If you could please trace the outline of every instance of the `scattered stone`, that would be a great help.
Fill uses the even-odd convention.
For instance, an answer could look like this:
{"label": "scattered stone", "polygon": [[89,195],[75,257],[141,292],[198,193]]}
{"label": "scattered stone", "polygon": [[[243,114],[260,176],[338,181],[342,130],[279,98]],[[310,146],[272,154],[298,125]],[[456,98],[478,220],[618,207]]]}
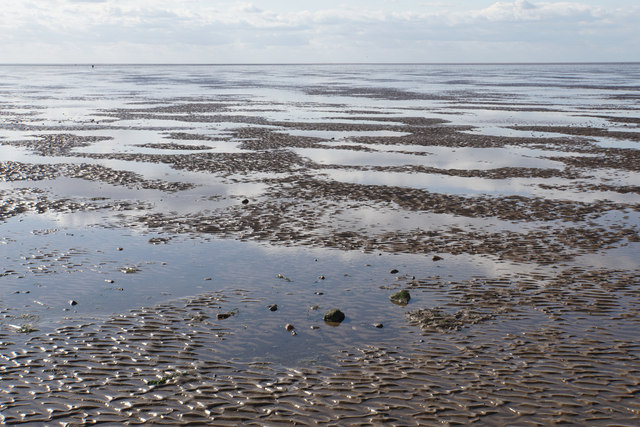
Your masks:
{"label": "scattered stone", "polygon": [[278,308],[277,304],[272,304],[267,306],[268,307],[270,311],[277,311],[278,309]]}
{"label": "scattered stone", "polygon": [[314,293],[317,295],[322,295],[325,293],[321,292],[318,291]]}
{"label": "scattered stone", "polygon": [[249,202],[249,200],[247,199],[243,199],[241,203],[244,205],[247,205]]}
{"label": "scattered stone", "polygon": [[213,279],[211,277],[208,277],[204,278],[204,281],[210,281]]}
{"label": "scattered stone", "polygon": [[217,320],[221,320],[226,319],[232,316],[232,313],[218,313],[217,316]]}
{"label": "scattered stone", "polygon": [[390,272],[390,274],[396,274],[400,271],[396,269],[392,269]]}
{"label": "scattered stone", "polygon": [[410,293],[406,290],[402,290],[394,294],[389,297],[392,302],[399,305],[407,305],[409,302],[411,298]]}
{"label": "scattered stone", "polygon": [[383,328],[383,324],[381,323],[375,323],[372,325],[376,328]]}
{"label": "scattered stone", "polygon": [[341,311],[338,309],[331,309],[325,313],[323,318],[325,322],[340,323],[345,319],[345,314]]}
{"label": "scattered stone", "polygon": [[318,278],[321,280],[325,280],[325,276],[324,275],[320,275]]}
{"label": "scattered stone", "polygon": [[78,302],[74,300],[70,300],[68,301],[69,305],[74,306],[78,304]]}
{"label": "scattered stone", "polygon": [[313,325],[309,327],[311,328],[309,329],[316,330],[320,328],[321,327],[314,325]]}
{"label": "scattered stone", "polygon": [[105,279],[106,284],[107,283],[112,283],[110,284],[114,283],[114,280],[110,279]]}
{"label": "scattered stone", "polygon": [[123,251],[123,248],[122,247],[118,247],[117,250],[119,251]]}
{"label": "scattered stone", "polygon": [[434,262],[443,260],[443,258],[437,255],[435,255],[434,257],[433,255],[432,261],[434,261]]}
{"label": "scattered stone", "polygon": [[290,331],[294,331],[295,327],[291,324],[287,323],[285,326],[285,330]]}

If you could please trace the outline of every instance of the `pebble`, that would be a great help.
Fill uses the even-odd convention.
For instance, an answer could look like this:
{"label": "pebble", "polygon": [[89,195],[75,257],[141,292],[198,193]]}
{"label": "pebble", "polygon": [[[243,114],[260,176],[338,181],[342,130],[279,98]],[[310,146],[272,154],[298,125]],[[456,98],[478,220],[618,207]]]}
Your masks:
{"label": "pebble", "polygon": [[381,323],[374,323],[373,326],[377,328],[383,328],[383,324]]}
{"label": "pebble", "polygon": [[70,300],[68,301],[69,305],[74,306],[78,304],[78,302],[74,300]]}
{"label": "pebble", "polygon": [[434,257],[433,255],[432,261],[435,261],[433,262],[443,260],[443,258],[437,255],[435,255]]}
{"label": "pebble", "polygon": [[249,202],[249,200],[247,199],[243,199],[241,203],[245,205],[247,205]]}
{"label": "pebble", "polygon": [[400,271],[396,269],[392,269],[390,272],[390,274],[396,274]]}
{"label": "pebble", "polygon": [[318,278],[321,280],[325,280],[325,276],[324,275],[320,275]]}
{"label": "pebble", "polygon": [[291,324],[287,323],[285,326],[285,330],[290,331],[294,331],[295,327]]}
{"label": "pebble", "polygon": [[277,311],[278,309],[278,308],[277,304],[272,304],[267,306],[268,307],[270,311]]}

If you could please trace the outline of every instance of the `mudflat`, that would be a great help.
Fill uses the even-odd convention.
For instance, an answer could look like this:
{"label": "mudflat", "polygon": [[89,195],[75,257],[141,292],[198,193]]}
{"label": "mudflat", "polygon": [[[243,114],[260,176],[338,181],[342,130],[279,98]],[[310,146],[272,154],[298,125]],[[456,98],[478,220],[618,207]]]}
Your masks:
{"label": "mudflat", "polygon": [[0,418],[4,423],[89,424],[93,423],[242,424],[429,425],[433,424],[546,425],[553,424],[634,425],[640,422],[640,103],[639,64],[530,65],[98,66],[0,66],[0,381]]}

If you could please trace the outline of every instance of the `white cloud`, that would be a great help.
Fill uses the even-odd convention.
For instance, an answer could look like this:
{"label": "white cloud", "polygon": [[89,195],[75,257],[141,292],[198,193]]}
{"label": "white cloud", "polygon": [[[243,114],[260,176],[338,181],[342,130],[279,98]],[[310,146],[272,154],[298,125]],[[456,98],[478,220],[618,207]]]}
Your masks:
{"label": "white cloud", "polygon": [[518,53],[522,48],[528,50],[527,60],[639,60],[637,26],[640,21],[640,8],[632,1],[613,0],[612,6],[594,5],[587,0],[580,2],[542,2],[522,0],[484,3],[479,9],[462,3],[477,5],[478,1],[433,2],[374,0],[354,0],[346,6],[339,0],[311,1],[301,0],[292,5],[290,1],[276,0],[256,2],[185,0],[47,0],[13,2],[0,13],[0,59],[9,62],[67,62],[72,52],[79,56],[71,61],[97,62],[106,57],[119,62],[130,62],[158,55],[158,60],[174,62],[227,62],[232,59],[244,62],[299,61],[491,61],[524,60]]}

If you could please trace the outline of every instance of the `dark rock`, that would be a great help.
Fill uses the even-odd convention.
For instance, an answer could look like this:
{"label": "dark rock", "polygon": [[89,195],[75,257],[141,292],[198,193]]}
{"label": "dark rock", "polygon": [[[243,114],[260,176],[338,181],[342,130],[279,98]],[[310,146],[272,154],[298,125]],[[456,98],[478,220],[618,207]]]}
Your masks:
{"label": "dark rock", "polygon": [[411,298],[410,293],[406,290],[402,290],[394,294],[389,297],[392,302],[396,304],[403,305],[404,305],[408,304]]}
{"label": "dark rock", "polygon": [[68,301],[69,305],[74,306],[78,304],[78,302],[74,300],[70,300]]}
{"label": "dark rock", "polygon": [[390,272],[390,274],[396,274],[400,271],[396,269],[392,269]]}
{"label": "dark rock", "polygon": [[218,313],[217,315],[217,319],[220,320],[226,319],[232,316],[232,313]]}
{"label": "dark rock", "polygon": [[332,309],[327,312],[324,315],[323,319],[327,322],[339,323],[343,321],[345,318],[345,314],[341,311],[338,309]]}
{"label": "dark rock", "polygon": [[277,304],[272,304],[267,306],[268,307],[270,311],[277,311],[278,309],[278,308]]}
{"label": "dark rock", "polygon": [[381,323],[376,323],[372,325],[375,327],[378,328],[383,328],[383,324]]}
{"label": "dark rock", "polygon": [[325,280],[325,276],[324,275],[320,275],[318,278],[321,280]]}
{"label": "dark rock", "polygon": [[249,202],[249,200],[247,199],[243,199],[241,203],[244,205],[247,205]]}
{"label": "dark rock", "polygon": [[289,332],[294,331],[295,327],[291,324],[290,325],[289,323],[285,325],[285,330],[289,331],[291,331]]}
{"label": "dark rock", "polygon": [[443,260],[443,258],[437,255],[435,255],[434,257],[433,255],[432,261],[438,261]]}

